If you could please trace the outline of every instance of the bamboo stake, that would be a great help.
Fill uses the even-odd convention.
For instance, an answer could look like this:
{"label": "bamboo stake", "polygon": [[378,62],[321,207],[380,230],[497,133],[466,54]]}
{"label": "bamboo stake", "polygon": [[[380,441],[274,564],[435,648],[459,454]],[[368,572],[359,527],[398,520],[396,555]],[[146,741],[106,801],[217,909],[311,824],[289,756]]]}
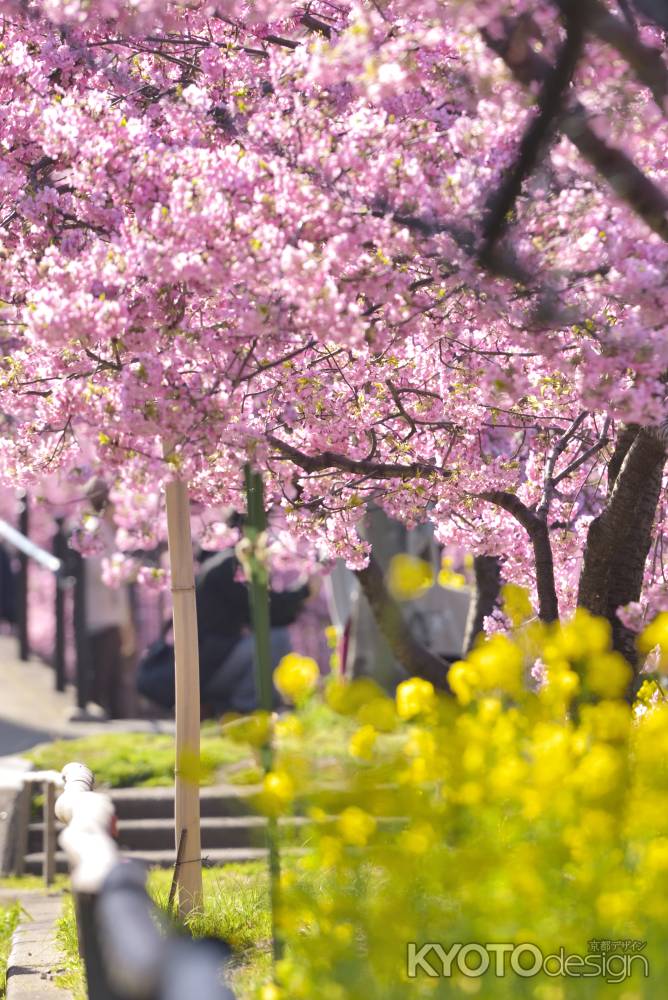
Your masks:
{"label": "bamboo stake", "polygon": [[186,484],[180,480],[174,480],[165,487],[171,575],[175,661],[176,766],[175,785],[175,836],[177,850],[184,831],[188,858],[178,866],[179,914],[185,916],[202,905],[200,811],[198,774],[200,754],[200,706],[198,640],[189,502]]}

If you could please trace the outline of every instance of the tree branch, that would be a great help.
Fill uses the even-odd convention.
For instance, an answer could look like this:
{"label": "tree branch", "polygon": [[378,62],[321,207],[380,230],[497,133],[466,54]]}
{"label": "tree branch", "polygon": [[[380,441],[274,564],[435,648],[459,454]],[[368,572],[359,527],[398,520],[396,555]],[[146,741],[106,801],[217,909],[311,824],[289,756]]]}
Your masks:
{"label": "tree branch", "polygon": [[659,50],[643,44],[633,26],[613,14],[598,0],[589,0],[591,13],[589,25],[591,29],[601,40],[615,49],[629,65],[640,82],[650,90],[660,110],[665,113],[665,101],[668,96],[668,71]]}
{"label": "tree branch", "polygon": [[623,426],[619,432],[614,450],[607,467],[608,483],[608,495],[611,494],[623,462],[629,450],[640,430],[639,424],[629,424]]}
{"label": "tree branch", "polygon": [[553,487],[557,486],[563,479],[568,477],[590,458],[594,456],[598,451],[606,445],[608,441],[607,434],[612,420],[608,417],[605,421],[601,434],[595,443],[579,456],[575,459],[553,479],[552,483]]}
{"label": "tree branch", "polygon": [[[442,660],[416,641],[405,623],[400,607],[387,590],[381,568],[375,559],[371,556],[367,567],[355,573],[381,632],[386,640],[392,653],[410,675],[421,677],[429,681],[438,689],[447,690],[447,683],[446,679],[449,661]],[[459,657],[453,653],[453,660]]]}
{"label": "tree branch", "polygon": [[536,511],[537,515],[543,519],[547,518],[555,484],[554,471],[557,461],[570,442],[575,432],[588,415],[586,411],[582,411],[573,421],[563,434],[559,436],[550,453],[545,468],[543,493],[540,504]]}
{"label": "tree branch", "polygon": [[489,202],[483,225],[483,239],[480,251],[480,259],[485,263],[490,257],[493,246],[505,230],[508,220],[525,180],[534,171],[541,150],[562,108],[565,93],[570,83],[583,48],[585,33],[584,29],[585,17],[581,11],[573,10],[572,0],[564,12],[567,34],[554,67],[545,72],[541,91],[537,103],[538,113],[529,124],[521,140],[516,161]]}
{"label": "tree branch", "polygon": [[[561,117],[560,130],[568,137],[585,159],[589,161],[614,190],[653,231],[668,242],[668,196],[642,172],[625,153],[608,145],[596,135],[589,125],[586,111],[580,102],[572,98],[567,112]],[[523,47],[513,46],[513,35],[510,27],[502,38],[495,38],[488,29],[483,29],[481,33],[488,46],[502,58],[517,80],[525,85],[543,81],[550,71],[550,64],[530,48],[527,42]]]}
{"label": "tree branch", "polygon": [[503,491],[491,491],[478,494],[479,498],[494,504],[510,513],[527,532],[533,547],[536,572],[536,581],[539,603],[539,617],[544,621],[557,621],[559,616],[558,602],[555,584],[553,556],[547,523],[521,501],[516,495]]}
{"label": "tree branch", "polygon": [[407,464],[377,463],[366,460],[354,460],[345,455],[327,451],[323,452],[316,456],[309,456],[271,434],[267,434],[266,440],[292,462],[307,472],[314,472],[337,469],[355,474],[360,474],[379,479],[395,479],[426,478],[436,475],[442,478],[450,478],[451,472],[436,466],[418,462]]}

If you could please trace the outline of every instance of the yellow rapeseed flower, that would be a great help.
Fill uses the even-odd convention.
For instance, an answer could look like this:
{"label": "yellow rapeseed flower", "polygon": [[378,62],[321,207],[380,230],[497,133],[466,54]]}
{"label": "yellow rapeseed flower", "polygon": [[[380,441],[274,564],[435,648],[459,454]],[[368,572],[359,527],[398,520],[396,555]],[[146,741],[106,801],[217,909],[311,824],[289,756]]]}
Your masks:
{"label": "yellow rapeseed flower", "polygon": [[657,646],[661,653],[661,667],[665,668],[668,663],[668,612],[661,612],[656,617],[644,630],[637,639],[637,647],[641,653],[647,654]]}
{"label": "yellow rapeseed flower", "polygon": [[470,662],[463,660],[452,663],[447,675],[448,684],[461,705],[467,705],[472,701],[473,695],[478,679],[478,675]]}
{"label": "yellow rapeseed flower", "polygon": [[386,580],[389,591],[395,599],[400,601],[413,600],[420,597],[434,585],[434,574],[433,567],[425,561],[404,553],[399,553],[392,558],[387,574]]}
{"label": "yellow rapeseed flower", "polygon": [[429,822],[420,821],[410,826],[399,835],[399,846],[405,851],[410,854],[422,855],[428,853],[436,842],[437,838],[433,827]]}
{"label": "yellow rapeseed flower", "polygon": [[362,706],[379,698],[387,698],[387,696],[377,683],[368,677],[361,677],[350,681],[339,678],[332,678],[328,681],[325,691],[325,701],[333,711],[343,715],[356,715]]}
{"label": "yellow rapeseed flower", "polygon": [[376,821],[374,817],[357,806],[350,806],[343,810],[338,819],[337,826],[343,841],[347,844],[355,846],[365,846],[376,829]]}
{"label": "yellow rapeseed flower", "polygon": [[394,701],[385,695],[381,697],[374,698],[360,706],[357,712],[357,718],[360,723],[371,726],[382,732],[390,732],[396,728],[397,722],[397,714]]}
{"label": "yellow rapeseed flower", "polygon": [[414,677],[399,684],[396,691],[396,704],[397,714],[403,719],[408,720],[430,710],[435,705],[435,689],[431,683],[421,678]]}
{"label": "yellow rapeseed flower", "polygon": [[506,636],[498,634],[492,636],[472,650],[468,658],[468,663],[474,667],[478,674],[480,688],[485,691],[499,690],[512,695],[520,695],[522,688],[523,656],[521,650]]}
{"label": "yellow rapeseed flower", "polygon": [[260,1000],[280,1000],[285,994],[275,983],[265,983],[260,990]]}
{"label": "yellow rapeseed flower", "polygon": [[294,799],[295,790],[293,781],[285,771],[278,770],[268,772],[263,779],[262,790],[258,798],[258,803],[263,813],[270,816],[277,816],[287,812]]}
{"label": "yellow rapeseed flower", "polygon": [[605,652],[587,660],[586,675],[587,686],[593,693],[605,698],[621,698],[625,694],[632,677],[631,668],[623,656],[617,652]]}
{"label": "yellow rapeseed flower", "polygon": [[311,658],[294,653],[289,653],[281,659],[273,675],[274,682],[278,690],[285,699],[297,704],[303,701],[316,687],[320,674],[317,662]]}
{"label": "yellow rapeseed flower", "polygon": [[464,575],[453,570],[453,561],[452,557],[445,557],[442,562],[441,568],[438,575],[438,584],[442,587],[449,587],[455,589],[460,589],[466,586],[467,581]]}
{"label": "yellow rapeseed flower", "polygon": [[373,751],[377,738],[377,733],[372,725],[364,725],[353,734],[349,742],[349,751],[352,756],[364,760],[369,760],[373,755]]}
{"label": "yellow rapeseed flower", "polygon": [[250,715],[224,719],[221,728],[222,734],[235,742],[243,743],[258,747],[262,746],[268,741],[271,731],[271,717],[269,713],[262,711],[258,711]]}
{"label": "yellow rapeseed flower", "polygon": [[507,583],[501,589],[503,608],[506,615],[514,627],[518,627],[535,615],[531,603],[527,589],[511,583]]}

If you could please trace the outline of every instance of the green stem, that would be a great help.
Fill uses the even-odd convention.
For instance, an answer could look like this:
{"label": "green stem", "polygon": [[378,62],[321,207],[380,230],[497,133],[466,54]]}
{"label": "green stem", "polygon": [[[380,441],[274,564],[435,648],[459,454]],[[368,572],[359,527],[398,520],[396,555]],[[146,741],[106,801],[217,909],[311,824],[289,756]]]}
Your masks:
{"label": "green stem", "polygon": [[[244,468],[247,504],[246,537],[251,543],[250,574],[250,602],[256,652],[255,665],[259,705],[261,710],[271,713],[273,708],[273,693],[270,646],[269,576],[267,566],[258,555],[256,546],[259,536],[266,531],[267,523],[261,474],[252,470],[248,462]],[[277,931],[276,920],[279,904],[280,880],[280,857],[277,820],[270,816],[266,830],[270,885],[270,898],[272,921],[272,939],[274,963],[282,957],[282,944]],[[265,774],[272,769],[273,759],[271,735],[260,751],[262,766]]]}

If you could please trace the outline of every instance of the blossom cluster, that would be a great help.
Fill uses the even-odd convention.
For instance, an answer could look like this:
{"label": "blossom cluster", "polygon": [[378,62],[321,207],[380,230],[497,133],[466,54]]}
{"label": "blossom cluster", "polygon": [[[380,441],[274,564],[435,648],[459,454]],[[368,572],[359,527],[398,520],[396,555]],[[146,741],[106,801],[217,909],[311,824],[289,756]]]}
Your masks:
{"label": "blossom cluster", "polygon": [[[573,606],[578,565],[588,524],[605,500],[603,470],[620,423],[663,423],[668,344],[665,325],[668,252],[657,221],[638,213],[565,134],[558,135],[516,202],[508,238],[516,268],[486,267],[476,251],[490,203],[515,159],[524,130],[535,116],[533,90],[518,82],[494,49],[498,33],[509,23],[536,57],[554,61],[564,36],[551,4],[516,0],[343,3],[183,3],[51,0],[47,3],[6,3],[0,54],[0,190],[1,474],[5,482],[35,482],[48,471],[80,468],[82,454],[113,477],[140,534],[157,525],[152,501],[168,478],[181,474],[202,506],[240,506],[241,468],[248,458],[265,471],[268,502],[282,509],[292,531],[327,560],[340,556],[356,567],[368,556],[356,528],[369,499],[410,525],[430,515],[447,545],[504,556],[507,578],[532,583],[527,541],[509,515],[484,498],[492,489],[510,492],[532,507],[539,503],[555,441],[575,425],[560,452],[548,513],[563,607]],[[660,31],[647,23],[634,42],[649,76],[592,33],[572,85],[593,141],[620,152],[658,189],[666,182],[668,138],[659,82],[666,75]],[[665,598],[659,555],[648,569],[647,590],[660,604]]]}

